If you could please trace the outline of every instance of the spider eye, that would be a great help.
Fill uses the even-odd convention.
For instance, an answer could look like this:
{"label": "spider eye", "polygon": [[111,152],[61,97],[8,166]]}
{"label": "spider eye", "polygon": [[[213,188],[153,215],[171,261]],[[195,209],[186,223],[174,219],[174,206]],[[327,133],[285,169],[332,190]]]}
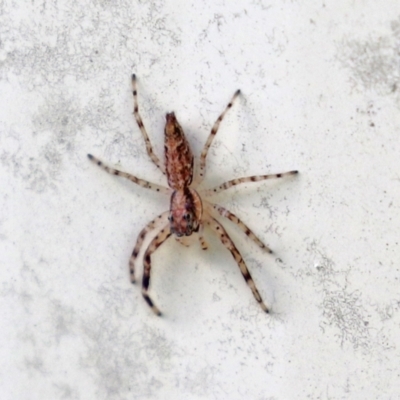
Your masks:
{"label": "spider eye", "polygon": [[172,215],[169,215],[168,218],[169,221],[172,222],[173,222],[174,219]]}
{"label": "spider eye", "polygon": [[186,213],[184,216],[185,221],[190,221],[191,219],[191,214],[190,213]]}

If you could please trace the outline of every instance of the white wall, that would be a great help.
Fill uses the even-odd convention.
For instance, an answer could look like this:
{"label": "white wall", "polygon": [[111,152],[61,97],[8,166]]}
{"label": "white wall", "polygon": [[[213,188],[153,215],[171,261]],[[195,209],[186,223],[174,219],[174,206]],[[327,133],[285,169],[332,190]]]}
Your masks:
{"label": "white wall", "polygon": [[[390,399],[399,399],[399,295],[400,101],[400,2],[391,0],[354,2],[349,0],[317,2],[274,1],[210,2],[187,1],[113,2],[74,1],[42,2],[2,2],[0,21],[0,310],[0,390],[2,399]],[[133,119],[130,74],[137,73],[141,112],[156,152],[162,156],[164,113],[175,110],[197,157],[214,122],[238,87],[243,93],[222,124],[208,158],[207,181],[211,186],[235,177],[299,169],[300,176],[280,181],[242,185],[215,198],[239,216],[276,252],[273,257],[262,251],[229,222],[225,223],[243,256],[265,301],[273,307],[271,316],[263,313],[253,298],[232,257],[209,231],[210,250],[203,253],[197,242],[188,249],[171,239],[154,255],[151,294],[164,313],[163,319],[153,315],[141,297],[140,284],[130,285],[127,264],[137,236],[144,225],[169,205],[169,199],[104,173],[85,158],[88,152],[150,181],[166,183],[149,159],[139,130]]]}

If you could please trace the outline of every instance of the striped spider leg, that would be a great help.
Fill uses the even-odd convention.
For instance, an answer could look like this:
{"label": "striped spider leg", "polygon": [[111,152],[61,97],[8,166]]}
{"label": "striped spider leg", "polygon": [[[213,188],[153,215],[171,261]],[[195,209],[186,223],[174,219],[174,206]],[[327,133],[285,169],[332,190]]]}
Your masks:
{"label": "striped spider leg", "polygon": [[213,126],[205,144],[201,153],[200,158],[200,162],[199,175],[195,183],[198,185],[203,181],[205,177],[206,161],[207,154],[209,149],[222,121],[224,118],[227,112],[233,105],[235,100],[240,94],[240,90],[237,90],[223,112],[217,119]]}
{"label": "striped spider leg", "polygon": [[218,204],[214,204],[207,201],[203,200],[204,205],[205,204],[210,215],[216,214],[215,211],[221,216],[228,219],[234,223],[254,242],[262,249],[266,251],[271,254],[274,252],[267,246],[253,233],[249,227],[245,224],[234,214],[225,208]]}
{"label": "striped spider leg", "polygon": [[193,233],[197,234],[202,249],[206,251],[208,247],[203,235],[204,226],[208,226],[217,236],[222,243],[231,253],[238,265],[240,270],[254,297],[264,311],[268,313],[269,309],[264,303],[247,267],[239,251],[221,223],[215,218],[220,217],[228,219],[235,224],[255,243],[267,252],[272,253],[271,249],[267,246],[253,233],[251,229],[234,214],[220,205],[209,202],[205,198],[221,192],[239,184],[295,175],[298,171],[293,171],[277,174],[252,176],[230,180],[213,188],[199,191],[195,190],[204,180],[206,169],[206,159],[209,149],[221,123],[227,112],[232,106],[241,91],[236,91],[231,100],[214,124],[201,153],[199,175],[194,179],[193,155],[182,128],[178,122],[174,113],[167,113],[164,134],[164,165],[155,154],[140,115],[137,98],[136,77],[132,74],[132,90],[134,101],[134,115],[145,142],[147,153],[156,166],[166,175],[169,188],[155,184],[114,168],[108,166],[94,156],[88,154],[89,159],[108,173],[126,178],[142,187],[156,191],[170,196],[170,208],[152,220],[141,230],[129,261],[131,282],[135,283],[135,264],[147,237],[153,234],[153,238],[148,245],[144,252],[143,261],[142,295],[149,306],[156,315],[162,314],[149,295],[151,271],[151,256],[172,234],[181,244],[188,246],[190,237]]}
{"label": "striped spider leg", "polygon": [[213,188],[202,191],[202,195],[206,197],[219,193],[239,184],[243,183],[252,182],[257,182],[259,181],[285,177],[298,174],[298,170],[294,170],[286,172],[275,174],[264,175],[260,175],[238,178],[234,179],[223,183]]}
{"label": "striped spider leg", "polygon": [[231,253],[237,263],[244,278],[246,282],[252,291],[255,298],[265,312],[269,314],[269,310],[263,301],[254,282],[246,265],[240,253],[224,228],[218,221],[210,216],[207,216],[206,222],[218,237],[223,244]]}
{"label": "striped spider leg", "polygon": [[151,143],[141,117],[139,113],[139,107],[137,97],[136,75],[132,73],[131,79],[133,99],[134,99],[134,116],[136,120],[138,126],[141,131],[143,137],[145,142],[147,152],[149,156],[156,166],[165,174],[165,167],[159,159],[155,154],[152,147]]}

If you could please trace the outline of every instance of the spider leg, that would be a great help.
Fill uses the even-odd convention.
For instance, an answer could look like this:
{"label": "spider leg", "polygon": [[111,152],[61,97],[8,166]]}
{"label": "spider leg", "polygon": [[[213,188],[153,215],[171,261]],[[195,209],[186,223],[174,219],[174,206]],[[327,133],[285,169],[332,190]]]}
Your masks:
{"label": "spider leg", "polygon": [[191,242],[192,240],[186,236],[181,237],[175,236],[175,240],[182,245],[186,247],[190,247]]}
{"label": "spider leg", "polygon": [[145,300],[152,310],[156,315],[161,316],[161,313],[152,300],[149,295],[148,292],[150,282],[151,264],[151,256],[161,244],[162,244],[171,236],[171,232],[169,224],[166,224],[163,228],[153,239],[150,243],[144,255],[144,268],[142,284],[142,294]]}
{"label": "spider leg", "polygon": [[273,251],[263,243],[252,231],[248,226],[244,223],[234,214],[227,209],[217,204],[214,204],[207,201],[203,200],[203,205],[205,204],[210,208],[217,211],[221,216],[228,219],[234,223],[254,242],[261,248],[265,250],[272,255]]}
{"label": "spider leg", "polygon": [[206,221],[211,228],[219,237],[219,238],[226,248],[230,251],[238,265],[245,280],[248,285],[252,291],[254,297],[260,305],[263,310],[267,313],[270,313],[268,308],[263,301],[258,291],[247,267],[241,255],[231,239],[222,225],[215,219],[210,216]]}
{"label": "spider leg", "polygon": [[145,128],[141,117],[139,113],[139,109],[137,97],[136,75],[134,73],[131,78],[132,80],[132,90],[134,101],[134,115],[137,123],[142,133],[145,143],[147,152],[149,156],[155,165],[165,174],[165,168],[159,158],[155,155],[149,138]]}
{"label": "spider leg", "polygon": [[208,249],[208,245],[204,238],[204,226],[202,223],[199,228],[198,236],[199,240],[202,250],[206,250]]}
{"label": "spider leg", "polygon": [[266,175],[261,175],[246,177],[239,178],[228,181],[216,187],[206,190],[202,192],[203,196],[210,196],[212,195],[228,189],[239,184],[249,182],[256,182],[264,180],[272,179],[277,178],[282,178],[284,177],[298,174],[298,170],[291,171],[282,173]]}
{"label": "spider leg", "polygon": [[158,216],[147,224],[142,230],[139,235],[136,242],[134,249],[130,258],[129,263],[130,278],[132,283],[135,283],[135,266],[136,260],[139,254],[147,235],[157,229],[162,223],[164,226],[168,219],[169,211],[166,211]]}
{"label": "spider leg", "polygon": [[123,177],[133,182],[142,187],[153,190],[157,192],[163,193],[169,195],[171,194],[171,189],[136,177],[130,174],[110,167],[104,164],[102,161],[90,154],[87,154],[88,158],[94,163],[107,172],[111,174]]}
{"label": "spider leg", "polygon": [[[180,243],[182,245],[186,247],[190,247],[195,237],[195,235],[190,235],[192,236],[187,236],[179,237],[175,236],[176,241]],[[197,234],[197,237],[203,250],[207,250],[208,246],[204,238],[203,233],[203,225],[201,224],[199,228],[199,230]]]}
{"label": "spider leg", "polygon": [[233,103],[240,93],[240,90],[237,90],[223,112],[218,118],[214,124],[209,135],[201,153],[200,160],[200,166],[199,177],[196,183],[200,184],[203,180],[205,176],[206,160],[207,154],[213,140],[219,128],[220,124],[228,110],[232,107]]}

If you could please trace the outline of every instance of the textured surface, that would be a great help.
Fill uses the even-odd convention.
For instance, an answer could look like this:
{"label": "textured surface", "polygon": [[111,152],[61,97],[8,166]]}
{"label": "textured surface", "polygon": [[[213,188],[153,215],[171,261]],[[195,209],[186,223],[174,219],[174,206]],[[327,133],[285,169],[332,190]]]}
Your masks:
{"label": "textured surface", "polygon": [[[295,2],[220,2],[206,6],[199,2],[154,1],[143,3],[122,0],[117,2],[64,1],[0,2],[0,313],[0,390],[2,399],[255,399],[259,400],[372,398],[396,399],[400,390],[398,371],[400,352],[399,154],[400,96],[400,3],[396,1],[331,1],[305,6]],[[165,176],[149,161],[140,131],[134,122],[130,75],[137,72],[142,117],[159,158],[162,154],[165,113],[175,111],[197,159],[214,122],[235,90],[243,91],[224,121],[207,157],[207,183],[210,187],[235,177],[297,169],[301,172],[295,180],[249,184],[217,197],[276,252],[269,256],[231,223],[224,224],[240,249],[262,294],[274,312],[268,316],[259,309],[230,254],[205,231],[211,249],[204,253],[197,243],[188,249],[170,239],[155,255],[152,291],[166,313],[162,319],[155,317],[142,301],[140,288],[129,283],[128,261],[140,229],[168,207],[168,198],[103,173],[85,158],[89,151],[139,176],[165,185]]]}

